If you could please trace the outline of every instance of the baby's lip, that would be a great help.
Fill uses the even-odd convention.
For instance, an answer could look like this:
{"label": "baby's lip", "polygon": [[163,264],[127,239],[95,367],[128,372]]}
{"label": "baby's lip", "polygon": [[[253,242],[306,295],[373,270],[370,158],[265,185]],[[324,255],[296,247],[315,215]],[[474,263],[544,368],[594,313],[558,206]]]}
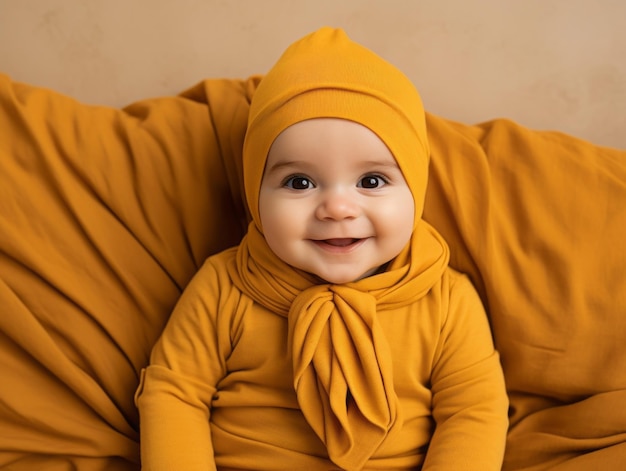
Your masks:
{"label": "baby's lip", "polygon": [[352,252],[362,245],[366,238],[329,238],[331,239],[312,240],[316,245],[326,251],[326,252],[339,254]]}
{"label": "baby's lip", "polygon": [[362,239],[356,238],[333,238],[329,239],[326,239],[318,241],[319,242],[325,243],[336,247],[346,247],[352,245],[352,244],[357,242]]}

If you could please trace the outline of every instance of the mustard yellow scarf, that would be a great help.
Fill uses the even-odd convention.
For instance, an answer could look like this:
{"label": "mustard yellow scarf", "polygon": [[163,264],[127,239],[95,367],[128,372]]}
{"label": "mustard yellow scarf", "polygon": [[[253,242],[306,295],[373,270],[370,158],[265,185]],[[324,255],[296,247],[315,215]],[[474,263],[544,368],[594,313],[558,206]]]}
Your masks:
{"label": "mustard yellow scarf", "polygon": [[307,421],[326,446],[331,460],[344,469],[360,469],[378,448],[384,439],[403,423],[394,386],[392,360],[387,339],[380,326],[379,316],[393,313],[384,313],[414,302],[426,294],[441,278],[449,257],[447,246],[436,232],[423,221],[414,234],[409,245],[391,264],[385,272],[345,285],[320,284],[314,277],[291,267],[274,255],[253,222],[237,253],[237,263],[229,272],[240,290],[265,307],[288,319],[288,341],[293,363],[294,385],[300,407]]}

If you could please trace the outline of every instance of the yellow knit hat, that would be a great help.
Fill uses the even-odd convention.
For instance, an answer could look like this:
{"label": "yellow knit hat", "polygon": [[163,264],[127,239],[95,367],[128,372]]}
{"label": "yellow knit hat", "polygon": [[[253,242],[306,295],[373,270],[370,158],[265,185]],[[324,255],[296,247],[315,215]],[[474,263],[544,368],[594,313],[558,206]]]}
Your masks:
{"label": "yellow knit hat", "polygon": [[401,71],[366,48],[350,40],[343,30],[324,27],[292,44],[262,80],[252,99],[243,153],[244,182],[247,202],[254,222],[262,231],[258,207],[260,186],[268,152],[275,138],[290,125],[312,118],[342,118],[362,124],[375,133],[389,148],[399,165],[415,200],[415,225],[421,218],[427,181],[429,150],[423,106],[419,95],[413,84]]}

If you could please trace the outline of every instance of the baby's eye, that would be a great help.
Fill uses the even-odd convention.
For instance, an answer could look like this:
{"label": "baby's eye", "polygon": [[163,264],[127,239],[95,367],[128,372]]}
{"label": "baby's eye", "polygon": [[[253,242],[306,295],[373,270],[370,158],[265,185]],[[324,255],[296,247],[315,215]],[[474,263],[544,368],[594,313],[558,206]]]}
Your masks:
{"label": "baby's eye", "polygon": [[381,187],[387,183],[385,179],[381,176],[377,175],[369,175],[362,178],[359,183],[358,186],[362,188],[369,189],[373,189]]}
{"label": "baby's eye", "polygon": [[302,176],[292,176],[285,180],[283,184],[285,187],[296,190],[306,190],[314,187],[313,183],[306,177]]}

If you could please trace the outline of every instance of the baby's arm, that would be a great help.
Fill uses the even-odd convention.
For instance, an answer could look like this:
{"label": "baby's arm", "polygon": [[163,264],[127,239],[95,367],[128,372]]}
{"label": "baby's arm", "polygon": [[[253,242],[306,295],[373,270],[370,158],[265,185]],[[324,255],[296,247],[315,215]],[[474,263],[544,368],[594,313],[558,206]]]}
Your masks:
{"label": "baby's arm", "polygon": [[507,409],[508,403],[499,357],[493,346],[491,333],[483,306],[473,287],[466,278],[453,275],[450,290],[450,306],[438,348],[437,360],[432,374],[433,414],[436,424],[436,429],[431,441],[423,470],[427,471],[456,469],[486,471],[501,469],[508,425]]}
{"label": "baby's arm", "polygon": [[142,371],[141,383],[136,395],[136,401],[140,414],[140,430],[142,469],[148,471],[200,470],[205,471],[216,469],[209,425],[211,400],[216,390],[215,385],[224,374],[217,336],[214,316],[210,315],[211,308],[216,305],[216,284],[211,267],[205,264],[183,293],[161,337],[153,349],[150,365]]}

